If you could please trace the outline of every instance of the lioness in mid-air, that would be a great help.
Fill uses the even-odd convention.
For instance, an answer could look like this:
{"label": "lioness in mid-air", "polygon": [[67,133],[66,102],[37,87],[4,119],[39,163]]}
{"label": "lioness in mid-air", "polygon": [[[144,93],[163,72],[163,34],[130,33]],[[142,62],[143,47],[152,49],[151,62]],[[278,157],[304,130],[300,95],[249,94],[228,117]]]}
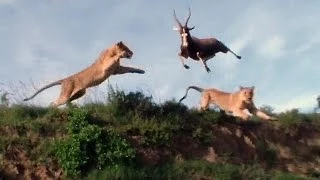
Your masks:
{"label": "lioness in mid-air", "polygon": [[254,87],[242,87],[236,92],[232,93],[224,92],[214,88],[208,89],[203,89],[196,86],[189,86],[186,91],[185,95],[179,101],[179,103],[186,98],[189,89],[195,89],[201,93],[201,99],[199,107],[199,111],[208,109],[210,103],[217,105],[221,109],[227,112],[232,114],[234,116],[242,118],[244,120],[248,120],[250,116],[249,112],[250,113],[254,114],[263,119],[268,120],[275,120],[276,118],[269,116],[260,110],[256,108],[253,101],[254,91]]}
{"label": "lioness in mid-air", "polygon": [[129,73],[135,73],[144,74],[146,71],[137,68],[121,66],[120,61],[121,58],[126,58],[130,59],[134,53],[121,41],[103,51],[97,60],[92,65],[85,69],[73,75],[63,79],[54,82],[50,84],[45,86],[36,92],[35,94],[28,98],[24,99],[24,102],[33,98],[42,91],[53,86],[61,84],[61,92],[59,98],[55,101],[50,104],[53,106],[59,106],[72,101],[81,97],[85,94],[87,88],[101,84],[104,81],[111,75]]}

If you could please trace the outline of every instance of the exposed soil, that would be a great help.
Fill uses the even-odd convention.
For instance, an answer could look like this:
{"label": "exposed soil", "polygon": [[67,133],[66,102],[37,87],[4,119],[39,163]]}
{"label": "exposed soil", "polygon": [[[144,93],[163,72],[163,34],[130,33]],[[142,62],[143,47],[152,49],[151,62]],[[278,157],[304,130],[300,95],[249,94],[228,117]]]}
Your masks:
{"label": "exposed soil", "polygon": [[[174,144],[170,147],[145,147],[140,145],[141,137],[137,136],[132,136],[128,137],[137,150],[137,156],[140,162],[149,166],[155,166],[166,162],[170,160],[182,161],[186,159],[194,158],[203,159],[215,163],[247,164],[258,163],[267,169],[276,169],[304,175],[313,171],[320,172],[320,131],[311,127],[299,127],[287,133],[284,129],[278,128],[273,124],[267,122],[257,123],[240,123],[227,121],[219,124],[213,124],[211,128],[214,136],[213,141],[205,145],[195,141],[192,137],[181,134],[175,135],[173,139]],[[31,161],[27,152],[21,147],[12,145],[7,148],[5,154],[0,159],[0,179],[60,179],[63,174],[61,169],[56,162],[49,160],[44,164],[35,163]],[[0,132],[1,136],[10,134],[17,135],[16,131],[7,127],[3,127]]]}
{"label": "exposed soil", "polygon": [[310,127],[300,127],[293,132],[285,132],[284,129],[277,128],[269,123],[246,123],[236,124],[233,122],[225,122],[221,124],[212,126],[212,130],[215,137],[211,144],[207,145],[203,145],[189,137],[181,135],[175,136],[174,146],[165,148],[148,148],[138,147],[138,156],[145,165],[154,166],[162,163],[174,156],[176,160],[181,160],[193,158],[205,159],[210,162],[217,163],[249,164],[258,163],[266,169],[278,169],[282,171],[291,172],[297,174],[305,175],[311,172],[320,172],[320,131]]}
{"label": "exposed soil", "polygon": [[57,163],[53,162],[49,162],[48,164],[36,164],[31,161],[26,152],[23,148],[18,146],[17,147],[13,147],[9,146],[4,156],[4,162],[2,166],[3,168],[0,172],[0,179],[22,179],[26,180],[43,179],[58,179],[62,176],[62,172],[61,168],[57,167]]}

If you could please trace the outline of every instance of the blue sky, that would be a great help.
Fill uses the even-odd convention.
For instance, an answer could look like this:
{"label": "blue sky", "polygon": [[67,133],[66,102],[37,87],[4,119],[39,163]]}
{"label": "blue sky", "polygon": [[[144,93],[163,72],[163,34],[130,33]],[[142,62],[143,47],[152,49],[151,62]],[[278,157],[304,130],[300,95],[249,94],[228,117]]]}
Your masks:
{"label": "blue sky", "polygon": [[[145,75],[131,74],[114,76],[96,88],[92,88],[78,103],[93,101],[104,98],[110,84],[127,91],[143,90],[147,95],[153,95],[155,102],[163,102],[173,98],[178,99],[182,97],[187,86],[194,85],[206,88],[213,87],[229,92],[236,91],[240,85],[256,87],[255,101],[257,106],[270,105],[278,112],[294,108],[298,108],[303,111],[308,111],[316,107],[316,98],[319,93],[320,62],[319,57],[320,34],[319,13],[320,1],[314,0],[307,1],[295,0],[280,1],[276,0],[245,0],[239,1],[227,0],[223,1],[215,0],[183,0],[179,1],[165,0],[160,1],[142,0],[20,0],[0,0],[0,89],[12,92],[10,96],[16,102],[20,102],[22,98],[34,93],[35,89],[53,81],[73,74],[90,65],[98,56],[103,49],[120,40],[124,41],[134,52],[134,57],[130,60],[123,60],[124,65],[139,67],[147,70]],[[212,36],[220,40],[243,58],[238,60],[230,54],[219,54],[207,62],[212,71],[209,75],[200,63],[189,59],[185,61],[191,68],[187,70],[183,68],[177,55],[179,49],[180,41],[178,33],[172,29],[175,25],[172,12],[175,8],[177,15],[183,22],[188,14],[188,7],[191,7],[192,15],[189,22],[190,26],[196,26],[191,34],[200,38]],[[56,86],[41,93],[28,103],[46,106],[59,95],[60,86]],[[190,90],[188,98],[183,102],[191,107],[196,107],[199,101],[200,93]]]}

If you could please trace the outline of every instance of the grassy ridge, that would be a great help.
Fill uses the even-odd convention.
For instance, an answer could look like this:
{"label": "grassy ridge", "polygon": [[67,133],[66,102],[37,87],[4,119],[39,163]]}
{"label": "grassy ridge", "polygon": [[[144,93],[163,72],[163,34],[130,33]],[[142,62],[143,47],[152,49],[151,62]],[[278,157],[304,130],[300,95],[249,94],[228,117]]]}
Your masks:
{"label": "grassy ridge", "polygon": [[[148,178],[159,179],[255,179],[302,179],[298,175],[286,174],[281,166],[282,161],[275,143],[267,143],[276,139],[282,141],[280,137],[272,138],[272,134],[290,136],[289,140],[302,136],[305,131],[311,131],[319,132],[319,114],[303,114],[295,110],[277,114],[281,122],[270,125],[260,125],[259,121],[254,121],[253,125],[239,125],[235,119],[214,111],[200,113],[177,103],[173,100],[160,104],[156,104],[152,101],[152,97],[145,96],[142,92],[131,92],[126,94],[122,91],[111,89],[106,103],[92,104],[87,104],[81,107],[70,106],[62,109],[17,105],[0,107],[0,177],[15,178],[22,174],[26,177],[70,177],[81,176],[88,179],[144,179]],[[301,154],[299,144],[294,141],[296,147],[291,147],[292,159],[301,159],[308,161],[308,153],[313,156],[314,160],[320,159],[320,149],[317,143],[309,147],[307,154]],[[209,147],[214,147],[217,155],[215,163],[202,160]],[[243,139],[248,138],[247,131],[254,134],[259,134],[261,138],[250,137],[255,148],[250,148]],[[227,134],[223,134],[222,128],[235,129],[235,132],[241,131],[244,135],[239,138],[239,133],[234,133],[227,140]],[[302,173],[311,177],[318,177],[319,173],[316,168],[309,168],[307,173]],[[240,152],[240,148],[244,148],[249,152]],[[282,143],[286,142],[289,138],[284,138]]]}

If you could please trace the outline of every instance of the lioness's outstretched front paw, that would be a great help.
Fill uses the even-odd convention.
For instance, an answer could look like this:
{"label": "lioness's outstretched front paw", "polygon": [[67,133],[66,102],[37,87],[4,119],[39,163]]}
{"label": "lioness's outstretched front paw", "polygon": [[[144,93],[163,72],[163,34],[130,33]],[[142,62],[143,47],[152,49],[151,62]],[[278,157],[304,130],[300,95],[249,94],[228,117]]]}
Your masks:
{"label": "lioness's outstretched front paw", "polygon": [[137,70],[132,73],[144,74],[146,72],[143,70]]}
{"label": "lioness's outstretched front paw", "polygon": [[191,68],[187,65],[184,65],[185,70],[186,69],[187,69]]}
{"label": "lioness's outstretched front paw", "polygon": [[280,120],[275,117],[270,117],[269,120],[272,121],[277,121]]}

